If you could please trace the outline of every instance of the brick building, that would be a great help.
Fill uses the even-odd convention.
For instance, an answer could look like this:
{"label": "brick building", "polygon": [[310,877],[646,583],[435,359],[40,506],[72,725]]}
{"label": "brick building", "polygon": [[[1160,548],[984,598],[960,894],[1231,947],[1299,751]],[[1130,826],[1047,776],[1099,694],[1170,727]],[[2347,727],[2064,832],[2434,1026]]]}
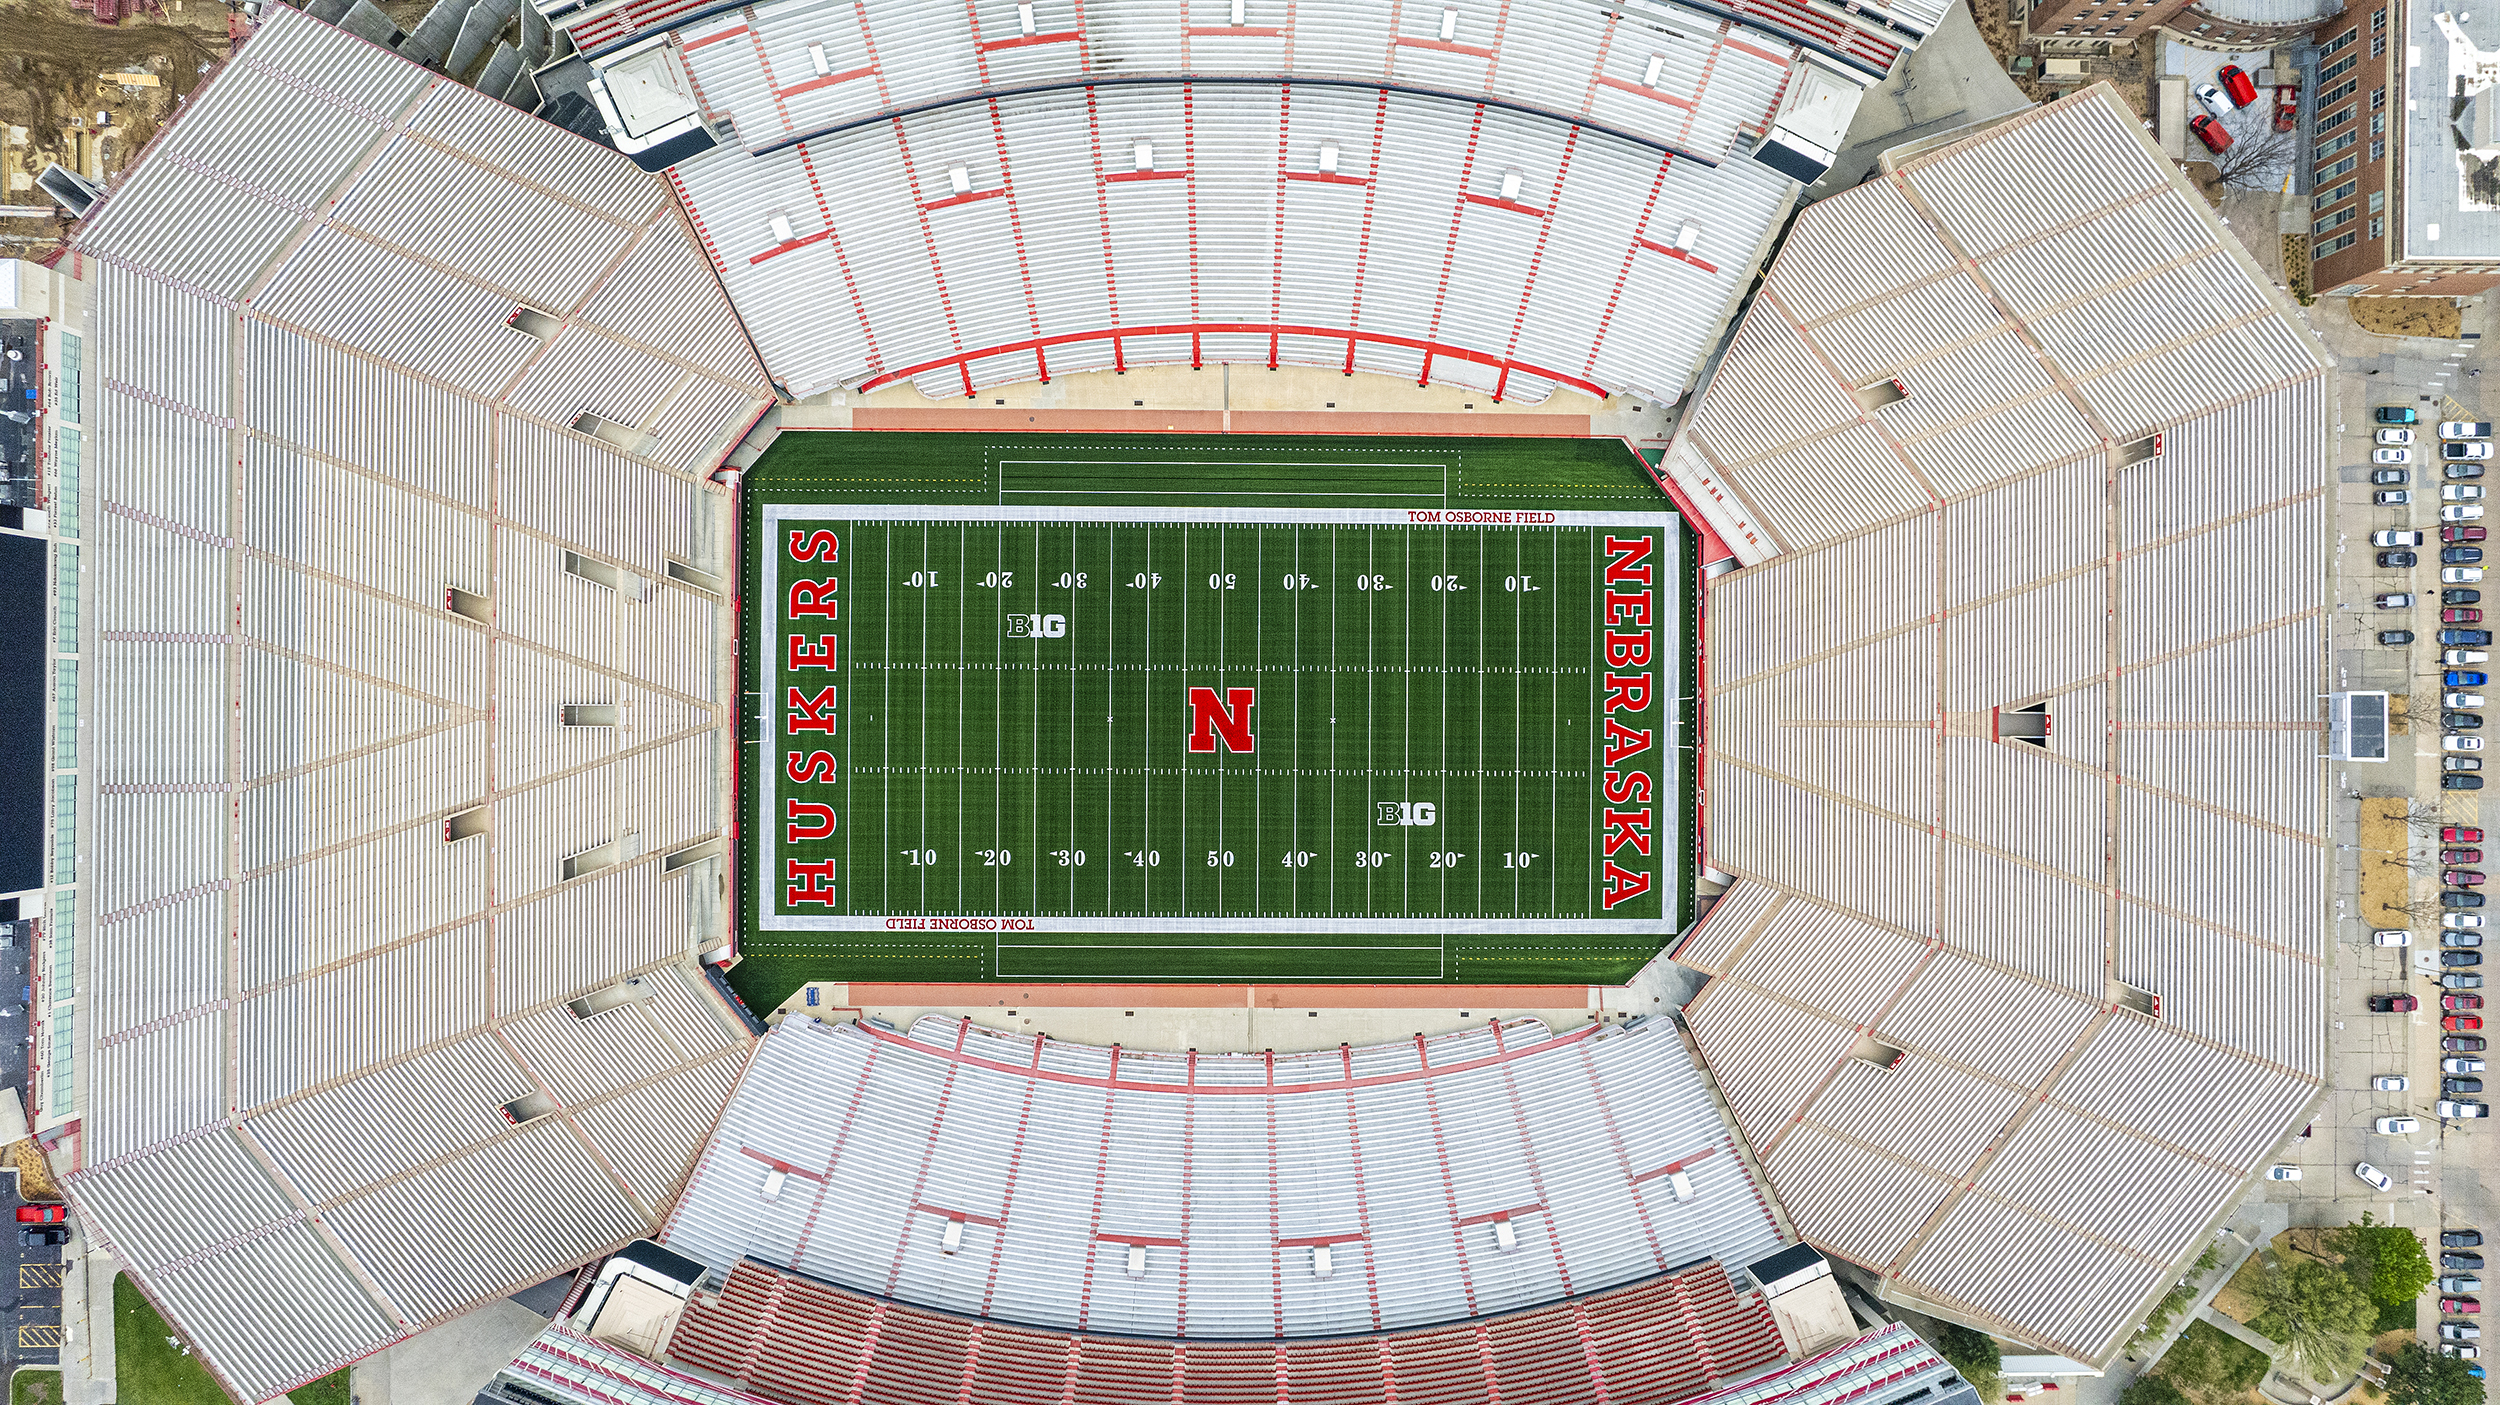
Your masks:
{"label": "brick building", "polygon": [[[2500,48],[2500,16],[2470,16],[2462,23],[2430,6],[2405,6],[2397,0],[2358,0],[2349,10],[2317,25],[2318,68],[2312,108],[2315,115],[2312,218],[2313,284],[2322,294],[2460,296],[2482,292],[2500,282],[2500,217],[2487,200],[2467,199],[2467,179],[2482,162],[2468,147],[2492,147],[2500,88],[2470,95],[2463,115],[2450,118],[2459,78],[2451,65],[2452,35],[2474,49]],[[2422,61],[2407,69],[2408,47],[2420,53]]]}

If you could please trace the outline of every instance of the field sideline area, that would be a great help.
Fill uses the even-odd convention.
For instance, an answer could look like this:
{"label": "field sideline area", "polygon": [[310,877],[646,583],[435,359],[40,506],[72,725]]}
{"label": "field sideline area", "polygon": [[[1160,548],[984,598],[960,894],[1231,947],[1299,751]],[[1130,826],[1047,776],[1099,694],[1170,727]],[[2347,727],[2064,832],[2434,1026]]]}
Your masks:
{"label": "field sideline area", "polygon": [[1609,982],[1635,971],[1680,924],[1690,889],[1690,781],[1680,699],[1691,694],[1690,542],[1661,494],[1622,444],[1605,441],[794,434],[784,436],[747,477],[741,960],[732,981],[763,1007],[805,979]]}

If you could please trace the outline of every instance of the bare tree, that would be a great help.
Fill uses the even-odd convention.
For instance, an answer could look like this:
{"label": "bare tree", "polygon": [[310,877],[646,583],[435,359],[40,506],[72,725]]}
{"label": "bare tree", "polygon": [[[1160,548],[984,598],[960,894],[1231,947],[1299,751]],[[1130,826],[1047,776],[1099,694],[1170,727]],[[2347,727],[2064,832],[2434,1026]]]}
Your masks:
{"label": "bare tree", "polygon": [[2271,191],[2280,189],[2297,155],[2296,132],[2278,132],[2271,126],[2270,111],[2262,104],[2246,110],[2259,115],[2259,120],[2245,124],[2251,130],[2233,130],[2233,145],[2212,157],[2220,182],[2239,188]]}
{"label": "bare tree", "polygon": [[2422,802],[2416,801],[2408,806],[2403,816],[2404,822],[2409,829],[2428,838],[2436,838],[2441,829],[2452,822],[2446,815],[2443,807],[2435,802]]}

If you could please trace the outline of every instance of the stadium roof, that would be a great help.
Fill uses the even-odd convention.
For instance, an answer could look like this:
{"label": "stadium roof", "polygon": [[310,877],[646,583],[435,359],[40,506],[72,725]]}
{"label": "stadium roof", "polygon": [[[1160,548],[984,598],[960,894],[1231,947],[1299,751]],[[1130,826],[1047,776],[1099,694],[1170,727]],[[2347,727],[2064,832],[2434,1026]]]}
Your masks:
{"label": "stadium roof", "polygon": [[[669,1201],[748,1044],[690,959],[719,870],[700,856],[724,826],[728,615],[715,584],[731,570],[727,495],[701,477],[767,402],[761,372],[664,187],[617,157],[280,5],[192,101],[78,238],[89,294],[82,815],[78,949],[83,1166],[67,1182],[78,1207],[236,1393],[255,1400],[647,1231]],[[582,1019],[566,1002],[640,974]],[[563,708],[612,708],[596,725],[564,726]]]}
{"label": "stadium roof", "polygon": [[1668,463],[1748,568],[1713,580],[1707,612],[1709,864],[1737,881],[1676,958],[1716,977],[1688,1009],[1692,1030],[1780,1196],[1809,1242],[1889,1275],[1889,1289],[2086,1359],[2103,1360],[2316,1091],[2323,1069],[2326,904],[2321,717],[2328,457],[2326,359],[2251,263],[2103,87],[1909,159],[1805,212]]}
{"label": "stadium roof", "polygon": [[[750,1256],[863,1291],[970,1316],[1060,1329],[1205,1340],[1375,1332],[1507,1311],[1645,1278],[1706,1257],[1741,1263],[1774,1249],[1782,1237],[1679,1033],[1663,1020],[1628,1030],[1593,1024],[1558,1036],[1529,1019],[1424,1040],[1290,1055],[1154,1053],[1063,1043],[929,1015],[904,1036],[872,1025],[787,1019],[764,1040],[666,1228],[667,1246],[723,1273]],[[1683,1169],[1693,1196],[1677,1201],[1668,1170]]]}

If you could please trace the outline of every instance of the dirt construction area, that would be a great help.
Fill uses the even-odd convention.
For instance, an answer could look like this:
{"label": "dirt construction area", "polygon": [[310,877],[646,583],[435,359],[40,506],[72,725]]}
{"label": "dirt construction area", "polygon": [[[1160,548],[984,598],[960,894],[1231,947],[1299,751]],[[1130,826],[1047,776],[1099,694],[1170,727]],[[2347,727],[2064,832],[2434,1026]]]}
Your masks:
{"label": "dirt construction area", "polygon": [[[230,50],[229,10],[214,0],[161,0],[162,13],[135,12],[108,26],[61,0],[0,0],[0,128],[0,206],[50,205],[33,179],[55,161],[108,186],[175,108],[203,80],[202,68],[222,60]],[[0,219],[0,256],[43,258],[59,247],[66,227],[57,219]]]}

